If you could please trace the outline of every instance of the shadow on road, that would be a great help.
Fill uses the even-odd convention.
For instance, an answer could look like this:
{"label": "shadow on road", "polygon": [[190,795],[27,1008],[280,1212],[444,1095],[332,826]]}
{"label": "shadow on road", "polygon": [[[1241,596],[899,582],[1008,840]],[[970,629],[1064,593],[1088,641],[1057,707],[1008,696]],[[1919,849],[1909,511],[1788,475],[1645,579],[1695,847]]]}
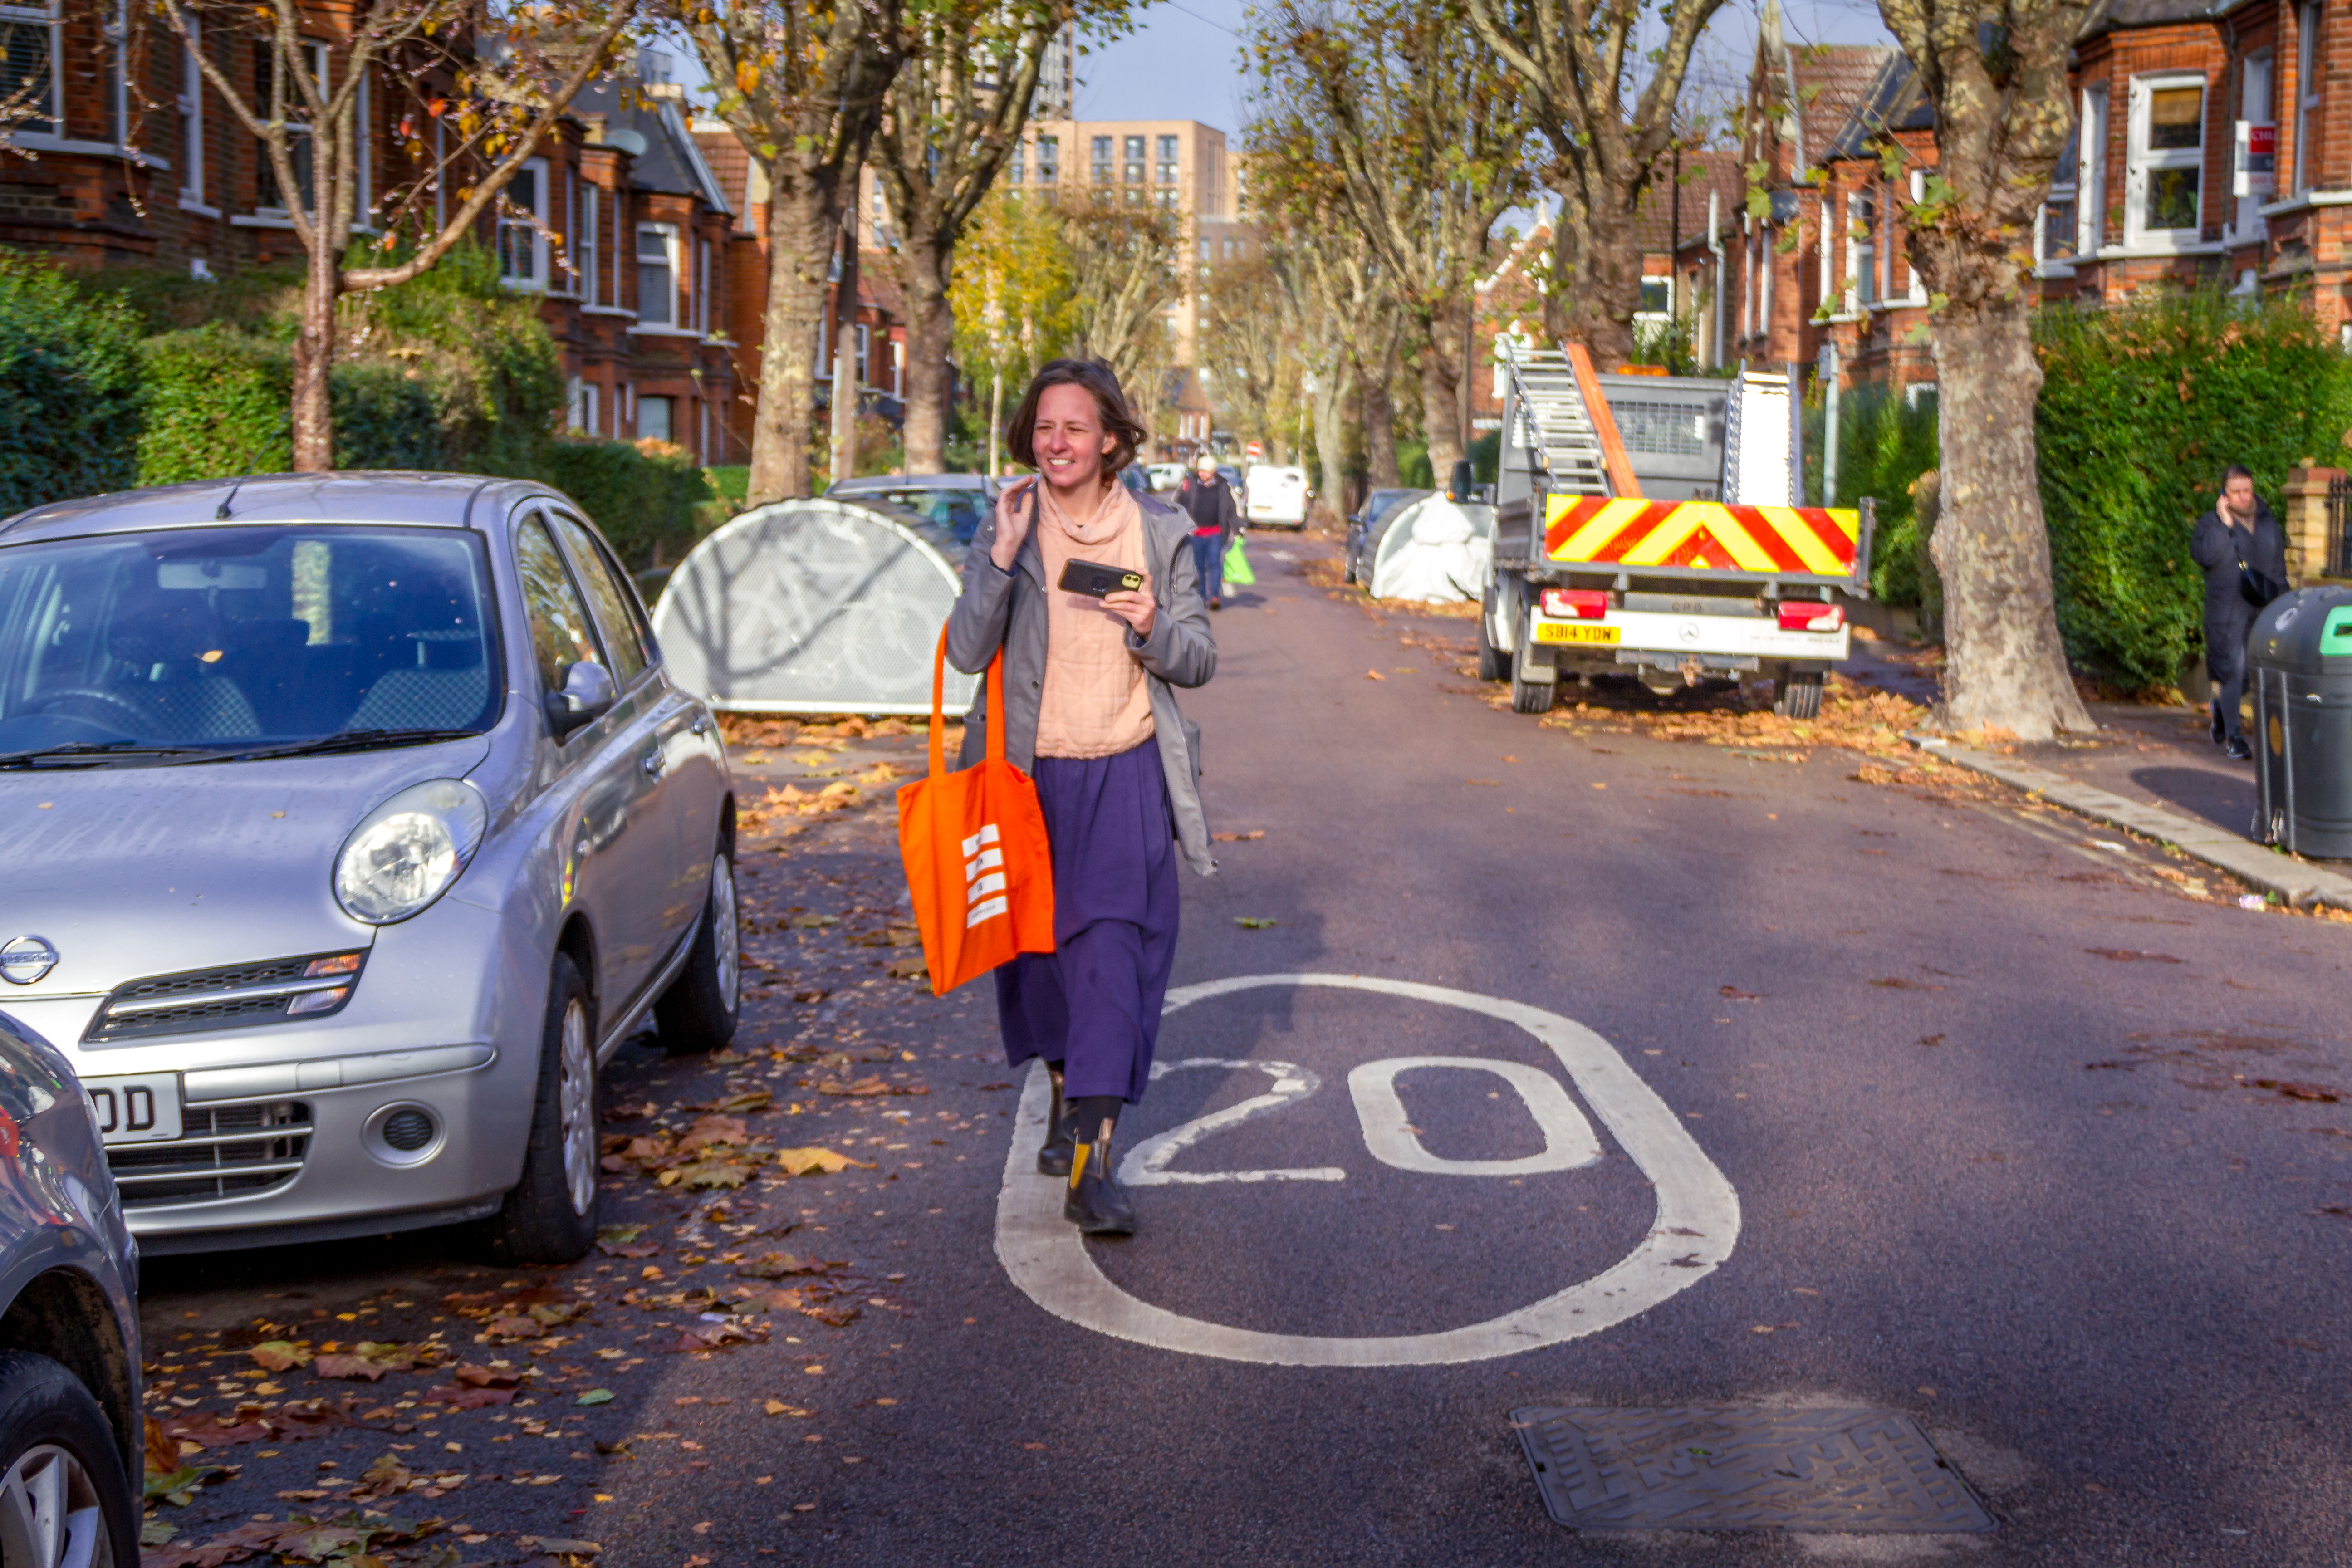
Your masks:
{"label": "shadow on road", "polygon": [[2234,775],[2210,768],[2163,766],[2136,769],[2129,774],[2132,783],[2166,803],[2231,831],[2243,834],[2253,818],[2256,801],[2255,783],[2251,774]]}

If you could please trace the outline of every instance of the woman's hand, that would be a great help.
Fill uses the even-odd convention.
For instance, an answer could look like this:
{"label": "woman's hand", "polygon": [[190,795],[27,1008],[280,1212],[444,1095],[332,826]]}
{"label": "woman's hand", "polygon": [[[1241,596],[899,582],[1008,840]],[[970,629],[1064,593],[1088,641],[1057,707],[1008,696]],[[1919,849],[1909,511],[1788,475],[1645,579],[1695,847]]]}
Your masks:
{"label": "woman's hand", "polygon": [[996,533],[990,551],[990,559],[1001,572],[1011,573],[1021,547],[1027,538],[1033,513],[1024,506],[1035,481],[1032,479],[1023,480],[1003,491],[996,510]]}
{"label": "woman's hand", "polygon": [[1156,604],[1149,591],[1118,591],[1105,595],[1101,602],[1106,610],[1127,622],[1139,638],[1149,638],[1156,622]]}

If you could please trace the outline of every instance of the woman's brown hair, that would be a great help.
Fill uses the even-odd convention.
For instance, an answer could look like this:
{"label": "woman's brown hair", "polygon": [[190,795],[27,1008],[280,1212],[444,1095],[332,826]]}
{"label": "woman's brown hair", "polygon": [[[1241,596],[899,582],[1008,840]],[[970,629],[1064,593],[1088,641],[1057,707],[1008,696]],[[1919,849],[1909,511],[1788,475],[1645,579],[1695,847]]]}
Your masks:
{"label": "woman's brown hair", "polygon": [[1010,456],[1028,468],[1038,468],[1033,438],[1042,394],[1054,385],[1075,384],[1092,394],[1106,433],[1114,437],[1115,447],[1104,458],[1104,478],[1110,479],[1126,468],[1149,434],[1133,415],[1114,372],[1101,362],[1057,358],[1043,366],[1025,391],[1005,435]]}

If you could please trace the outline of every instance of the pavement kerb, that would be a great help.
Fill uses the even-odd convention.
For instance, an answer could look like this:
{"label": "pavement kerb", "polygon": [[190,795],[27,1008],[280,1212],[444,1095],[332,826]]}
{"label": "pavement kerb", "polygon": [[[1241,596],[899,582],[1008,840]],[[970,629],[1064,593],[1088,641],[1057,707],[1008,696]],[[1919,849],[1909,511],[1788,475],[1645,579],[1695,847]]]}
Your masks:
{"label": "pavement kerb", "polygon": [[1916,747],[1955,765],[1975,772],[2088,818],[2167,844],[2191,858],[2222,870],[2299,910],[2318,904],[2352,912],[2352,877],[2300,861],[2205,822],[2158,806],[2139,803],[2036,766],[1950,742],[1940,737],[1914,732],[1904,737]]}

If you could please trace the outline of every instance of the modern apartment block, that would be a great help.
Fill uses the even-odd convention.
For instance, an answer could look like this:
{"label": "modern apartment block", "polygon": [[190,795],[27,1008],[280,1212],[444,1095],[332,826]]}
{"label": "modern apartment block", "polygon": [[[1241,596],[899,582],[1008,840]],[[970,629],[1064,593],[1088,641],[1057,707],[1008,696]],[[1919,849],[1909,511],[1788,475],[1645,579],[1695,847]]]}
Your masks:
{"label": "modern apartment block", "polygon": [[[1105,121],[1045,119],[1035,121],[1006,162],[1000,185],[1010,194],[1057,196],[1075,191],[1089,199],[1167,211],[1178,216],[1182,254],[1197,268],[1248,257],[1255,247],[1254,228],[1242,219],[1239,174],[1222,131],[1193,121]],[[1179,363],[1188,365],[1194,362],[1201,302],[1190,291],[1169,316]],[[887,226],[887,204],[871,170],[864,174],[861,209],[877,227]]]}

